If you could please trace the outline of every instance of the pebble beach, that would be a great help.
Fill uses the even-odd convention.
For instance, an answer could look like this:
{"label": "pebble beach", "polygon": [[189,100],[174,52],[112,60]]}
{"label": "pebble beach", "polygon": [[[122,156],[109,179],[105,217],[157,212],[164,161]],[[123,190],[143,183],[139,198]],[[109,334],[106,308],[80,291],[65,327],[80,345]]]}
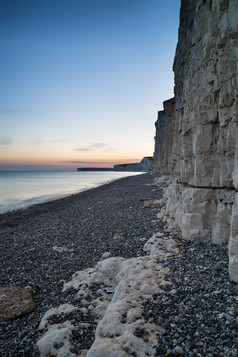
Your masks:
{"label": "pebble beach", "polygon": [[[183,240],[180,235],[169,229],[166,219],[156,217],[163,206],[162,197],[166,179],[161,180],[158,174],[143,174],[136,176],[123,178],[90,190],[58,200],[7,213],[0,215],[1,287],[15,286],[27,289],[32,296],[35,306],[33,311],[17,318],[0,322],[0,356],[7,356],[116,356],[238,356],[238,285],[229,281],[227,249],[226,245],[203,244]],[[103,343],[100,339],[100,331],[104,331],[106,325],[102,323],[112,307],[111,303],[116,300],[130,305],[134,309],[131,319],[125,311],[121,313],[117,331],[112,330],[111,334],[104,333]],[[138,280],[138,286],[120,287],[119,275],[127,285],[124,271],[135,272],[134,266],[139,265],[148,267],[148,278],[151,283],[142,291],[142,281]],[[49,337],[52,326],[56,326],[59,331],[68,331],[67,344],[63,342],[54,342],[51,352],[41,352],[46,350],[44,337]],[[105,265],[114,268],[117,278],[109,285]],[[78,278],[82,273],[88,284],[83,285]],[[102,354],[106,342],[109,347],[110,354]],[[162,242],[170,244],[171,250],[161,248]],[[124,326],[124,330],[128,331],[126,340],[119,326]],[[79,293],[83,289],[88,291],[79,299]],[[116,321],[114,315],[109,315],[109,321]],[[154,284],[157,274],[161,284]],[[129,301],[125,296],[134,292]],[[74,273],[78,271],[76,285]],[[138,271],[133,279],[139,279]],[[123,297],[117,297],[120,291]],[[59,313],[54,312],[59,306]],[[90,274],[97,278],[91,279]],[[153,252],[155,245],[157,250]]]}

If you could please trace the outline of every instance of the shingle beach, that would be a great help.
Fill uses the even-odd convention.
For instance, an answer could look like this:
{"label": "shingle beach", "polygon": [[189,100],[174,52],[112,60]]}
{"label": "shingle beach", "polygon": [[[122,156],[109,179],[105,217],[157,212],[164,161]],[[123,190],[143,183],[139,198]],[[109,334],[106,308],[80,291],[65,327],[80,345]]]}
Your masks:
{"label": "shingle beach", "polygon": [[[40,356],[54,356],[187,356],[238,356],[238,285],[229,281],[227,251],[226,245],[201,244],[187,241],[168,229],[165,220],[156,217],[163,204],[161,200],[166,180],[158,180],[159,175],[142,174],[117,180],[106,185],[55,201],[34,206],[0,215],[1,287],[20,287],[28,290],[32,296],[35,306],[34,311],[19,317],[0,323],[1,333],[0,356]],[[65,340],[58,342],[53,337],[53,327],[58,331],[65,332]],[[52,341],[52,352],[46,352],[46,341]],[[116,306],[120,306],[119,315],[113,316]],[[110,269],[115,274],[108,278]],[[144,268],[147,276],[141,276]],[[123,325],[127,335],[123,334]],[[148,278],[148,285],[143,281]],[[112,326],[107,323],[110,319]]]}

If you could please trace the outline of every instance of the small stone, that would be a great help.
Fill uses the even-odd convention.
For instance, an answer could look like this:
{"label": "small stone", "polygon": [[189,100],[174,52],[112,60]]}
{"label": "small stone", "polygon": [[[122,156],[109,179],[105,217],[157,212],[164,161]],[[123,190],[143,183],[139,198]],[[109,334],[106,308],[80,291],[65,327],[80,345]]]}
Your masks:
{"label": "small stone", "polygon": [[172,289],[170,292],[171,295],[176,295],[177,294],[177,290],[176,289]]}
{"label": "small stone", "polygon": [[214,270],[217,271],[222,271],[223,270],[221,265],[222,264],[218,263],[214,266]]}
{"label": "small stone", "polygon": [[110,252],[106,252],[102,254],[101,259],[105,259],[109,257],[110,257],[111,253]]}
{"label": "small stone", "polygon": [[183,348],[180,346],[176,346],[174,349],[176,353],[183,354],[184,352]]}

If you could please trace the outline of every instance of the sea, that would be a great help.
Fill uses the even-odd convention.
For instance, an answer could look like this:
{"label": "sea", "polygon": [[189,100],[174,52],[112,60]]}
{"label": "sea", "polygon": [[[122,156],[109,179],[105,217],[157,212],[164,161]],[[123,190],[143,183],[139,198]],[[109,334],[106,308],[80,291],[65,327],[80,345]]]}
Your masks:
{"label": "sea", "polygon": [[82,172],[78,171],[72,172],[19,172],[2,172],[0,174],[0,213],[4,213],[8,211],[24,208],[28,206],[54,200],[74,194],[108,183],[111,181],[128,176],[138,175],[138,172],[116,172],[112,171],[90,172]]}

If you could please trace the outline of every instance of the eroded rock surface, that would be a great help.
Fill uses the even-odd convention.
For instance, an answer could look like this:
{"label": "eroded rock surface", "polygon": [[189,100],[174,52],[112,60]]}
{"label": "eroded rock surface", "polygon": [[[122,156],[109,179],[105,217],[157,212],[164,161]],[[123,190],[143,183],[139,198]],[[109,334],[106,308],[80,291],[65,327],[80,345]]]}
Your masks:
{"label": "eroded rock surface", "polygon": [[[55,308],[48,310],[43,317],[39,326],[42,335],[37,344],[42,357],[52,354],[59,357],[64,356],[110,357],[134,355],[141,356],[155,356],[158,336],[165,331],[160,325],[147,321],[143,316],[143,301],[163,292],[165,288],[170,289],[171,283],[167,281],[166,277],[169,273],[169,269],[159,264],[172,257],[180,255],[178,245],[174,239],[161,233],[156,233],[144,244],[144,249],[147,255],[128,259],[121,257],[112,257],[99,261],[95,267],[76,272],[70,281],[64,283],[62,293],[70,292],[73,297],[74,304],[66,303]],[[90,327],[90,325],[97,325],[94,341],[88,351],[80,346],[80,332]],[[147,338],[141,338],[145,334]],[[75,317],[80,314],[79,319]]]}
{"label": "eroded rock surface", "polygon": [[171,172],[174,178],[165,195],[167,200],[165,213],[174,218],[183,235],[189,239],[216,243],[229,242],[230,266],[230,276],[232,280],[238,281],[238,227],[237,204],[238,176],[238,26],[237,18],[238,12],[238,4],[237,0],[223,1],[182,0],[180,17],[179,38],[174,62],[175,84],[175,97],[164,103],[164,111],[159,112],[156,124],[156,132],[154,162],[154,170],[162,172]]}

